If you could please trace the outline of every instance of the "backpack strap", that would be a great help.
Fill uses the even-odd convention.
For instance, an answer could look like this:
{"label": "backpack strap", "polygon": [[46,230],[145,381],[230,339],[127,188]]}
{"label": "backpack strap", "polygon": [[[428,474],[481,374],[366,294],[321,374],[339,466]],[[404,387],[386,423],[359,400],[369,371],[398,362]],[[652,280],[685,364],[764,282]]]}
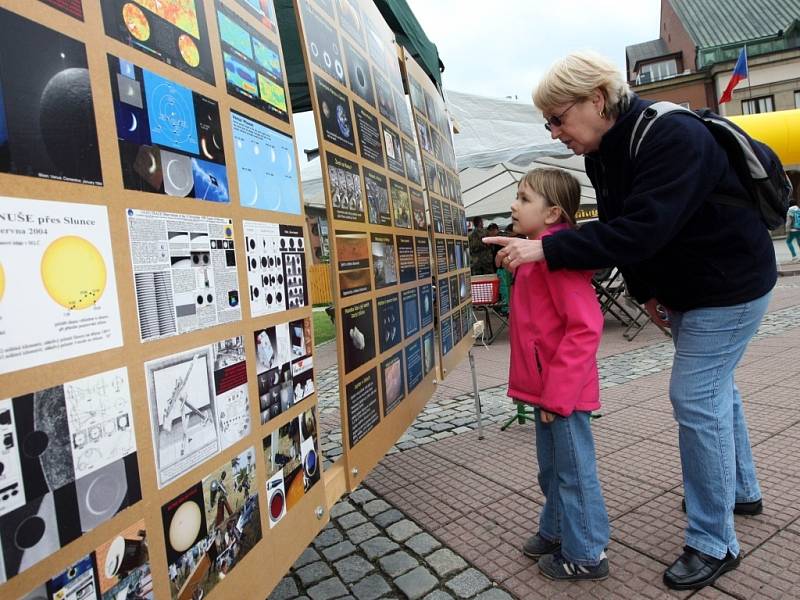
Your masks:
{"label": "backpack strap", "polygon": [[661,101],[651,105],[641,112],[633,128],[629,145],[629,156],[632,160],[637,156],[642,143],[646,135],[657,119],[669,113],[681,111],[688,113],[697,118],[701,118],[689,109],[671,102]]}

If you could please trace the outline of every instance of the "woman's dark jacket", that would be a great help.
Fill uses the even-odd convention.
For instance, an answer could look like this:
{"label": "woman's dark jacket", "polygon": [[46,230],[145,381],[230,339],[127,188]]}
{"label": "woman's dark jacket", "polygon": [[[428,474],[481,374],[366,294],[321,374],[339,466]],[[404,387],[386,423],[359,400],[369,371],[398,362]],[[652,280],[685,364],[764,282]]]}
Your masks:
{"label": "woman's dark jacket", "polygon": [[628,147],[631,131],[640,113],[652,103],[634,95],[628,107],[602,139],[599,149],[585,157],[586,171],[597,194],[599,221],[587,223],[580,229],[560,232],[544,239],[543,248],[549,269],[599,269],[617,265],[622,272],[631,294],[641,303],[654,298],[667,307],[681,311],[703,307],[728,306],[753,300],[766,294],[775,284],[777,276],[774,248],[769,233],[756,210],[714,203],[708,199],[714,193],[747,197],[747,193],[729,164],[725,151],[714,139],[701,121],[685,114],[674,113],[657,120],[645,138],[636,158],[630,160]]}

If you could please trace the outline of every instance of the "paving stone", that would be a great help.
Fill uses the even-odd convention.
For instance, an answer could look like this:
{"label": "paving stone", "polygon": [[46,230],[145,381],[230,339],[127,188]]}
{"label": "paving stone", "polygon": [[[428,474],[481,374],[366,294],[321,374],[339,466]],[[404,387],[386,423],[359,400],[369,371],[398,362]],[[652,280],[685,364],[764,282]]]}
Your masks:
{"label": "paving stone", "polygon": [[378,500],[373,500],[363,505],[363,510],[371,517],[388,510],[392,508],[388,503],[381,499],[376,499]]}
{"label": "paving stone", "polygon": [[337,530],[332,528],[324,530],[319,534],[318,534],[313,543],[317,548],[321,549],[337,543],[343,540],[343,535]]}
{"label": "paving stone", "polygon": [[425,596],[423,600],[452,600],[454,596],[444,591],[440,590],[436,590]]}
{"label": "paving stone", "polygon": [[356,547],[348,539],[325,549],[322,552],[327,560],[333,562],[351,554],[356,551]]}
{"label": "paving stone", "polygon": [[309,589],[307,592],[312,600],[328,600],[334,598],[339,598],[347,594],[348,590],[339,578],[333,577],[320,583]]}
{"label": "paving stone", "polygon": [[303,567],[295,572],[305,587],[320,581],[330,576],[332,572],[330,568],[326,563],[319,561]]}
{"label": "paving stone", "polygon": [[352,583],[360,580],[367,574],[375,569],[374,565],[360,556],[355,555],[345,558],[334,563],[334,567],[342,580],[347,583]]}
{"label": "paving stone", "polygon": [[298,589],[296,583],[292,577],[284,577],[273,590],[267,600],[287,600],[291,598],[295,598],[298,594]]}
{"label": "paving stone", "polygon": [[415,523],[407,519],[405,519],[390,526],[386,529],[386,533],[394,540],[400,542],[404,541],[422,531]]}
{"label": "paving stone", "polygon": [[365,523],[347,531],[347,535],[353,543],[357,545],[381,533],[375,525],[371,523]]}
{"label": "paving stone", "polygon": [[438,580],[428,570],[421,566],[397,578],[394,582],[397,587],[406,595],[409,600],[415,600],[423,596],[431,590],[438,584]]}
{"label": "paving stone", "polygon": [[318,552],[313,548],[309,546],[303,552],[294,563],[293,568],[298,569],[306,565],[319,560],[321,558]]}
{"label": "paving stone", "polygon": [[404,517],[403,513],[396,509],[392,509],[377,515],[372,519],[375,524],[382,528],[385,528],[394,523],[403,519]]}
{"label": "paving stone", "polygon": [[394,578],[418,566],[419,562],[414,558],[404,551],[401,551],[384,557],[379,560],[381,570],[391,577]]}
{"label": "paving stone", "polygon": [[493,587],[483,592],[476,596],[475,600],[514,600],[513,596],[501,589],[496,587]]}
{"label": "paving stone", "polygon": [[467,566],[467,562],[448,548],[443,548],[426,557],[426,561],[441,578],[449,574],[462,569]]}
{"label": "paving stone", "polygon": [[331,508],[330,513],[331,518],[338,518],[346,514],[355,510],[355,507],[348,501],[344,500],[338,502]]}
{"label": "paving stone", "polygon": [[373,560],[385,555],[399,548],[399,545],[385,536],[380,536],[369,539],[359,546],[366,555],[368,559]]}
{"label": "paving stone", "polygon": [[391,588],[384,578],[377,574],[373,574],[365,578],[352,586],[352,593],[359,600],[374,600],[391,591]]}
{"label": "paving stone", "polygon": [[339,525],[346,530],[362,524],[366,522],[367,520],[361,513],[357,512],[351,512],[343,516],[338,519]]}
{"label": "paving stone", "polygon": [[419,555],[424,556],[441,547],[441,543],[428,533],[424,532],[414,536],[405,542],[406,546]]}
{"label": "paving stone", "polygon": [[376,498],[374,494],[370,491],[362,487],[353,492],[349,495],[349,499],[353,502],[358,505],[362,505]]}
{"label": "paving stone", "polygon": [[456,596],[460,598],[471,598],[492,585],[489,580],[483,573],[473,568],[471,568],[454,577],[445,584],[447,588],[453,591]]}

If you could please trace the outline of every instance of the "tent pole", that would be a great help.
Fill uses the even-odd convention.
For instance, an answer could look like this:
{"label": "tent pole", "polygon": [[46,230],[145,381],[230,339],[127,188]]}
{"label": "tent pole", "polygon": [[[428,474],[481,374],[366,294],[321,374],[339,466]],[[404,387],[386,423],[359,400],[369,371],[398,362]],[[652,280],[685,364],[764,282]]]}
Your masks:
{"label": "tent pole", "polygon": [[479,434],[478,439],[480,440],[484,439],[481,415],[481,409],[480,396],[478,388],[474,357],[471,348],[468,353],[473,385],[475,405],[475,411]]}

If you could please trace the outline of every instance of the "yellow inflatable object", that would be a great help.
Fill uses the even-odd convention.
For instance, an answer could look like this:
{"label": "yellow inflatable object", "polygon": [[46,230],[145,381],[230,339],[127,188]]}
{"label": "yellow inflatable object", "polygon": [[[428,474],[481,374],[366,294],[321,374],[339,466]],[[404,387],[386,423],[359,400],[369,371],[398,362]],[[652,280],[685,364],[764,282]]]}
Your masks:
{"label": "yellow inflatable object", "polygon": [[728,117],[754,138],[769,145],[777,154],[785,166],[800,164],[800,109]]}

